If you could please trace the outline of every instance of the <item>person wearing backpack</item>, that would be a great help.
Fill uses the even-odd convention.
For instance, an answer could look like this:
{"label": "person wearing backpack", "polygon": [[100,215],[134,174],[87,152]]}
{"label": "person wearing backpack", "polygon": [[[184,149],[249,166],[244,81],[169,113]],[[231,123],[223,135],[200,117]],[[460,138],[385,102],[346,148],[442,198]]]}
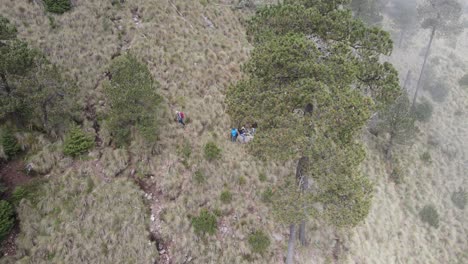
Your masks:
{"label": "person wearing backpack", "polygon": [[177,122],[181,124],[185,127],[185,123],[184,122],[185,116],[183,112],[176,111],[176,114]]}
{"label": "person wearing backpack", "polygon": [[232,128],[231,131],[231,140],[232,142],[236,142],[237,141],[238,133],[238,132],[236,128]]}

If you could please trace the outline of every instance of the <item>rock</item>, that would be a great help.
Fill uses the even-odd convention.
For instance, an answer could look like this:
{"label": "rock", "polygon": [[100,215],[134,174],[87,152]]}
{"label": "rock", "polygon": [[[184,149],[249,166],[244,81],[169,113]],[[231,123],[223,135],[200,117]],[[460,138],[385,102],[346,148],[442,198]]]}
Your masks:
{"label": "rock", "polygon": [[166,251],[164,249],[160,251],[159,254],[161,255],[166,253]]}
{"label": "rock", "polygon": [[273,233],[272,235],[275,240],[279,242],[283,240],[283,239],[282,235],[277,233]]}
{"label": "rock", "polygon": [[153,215],[152,214],[150,218],[153,223],[155,220],[155,216]]}

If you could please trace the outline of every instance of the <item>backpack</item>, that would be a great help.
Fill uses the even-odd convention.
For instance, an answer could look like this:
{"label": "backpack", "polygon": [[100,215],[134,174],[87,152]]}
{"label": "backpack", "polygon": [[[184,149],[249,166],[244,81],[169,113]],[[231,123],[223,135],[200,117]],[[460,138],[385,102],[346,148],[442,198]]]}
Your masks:
{"label": "backpack", "polygon": [[180,118],[183,119],[185,118],[185,116],[183,112],[180,112]]}

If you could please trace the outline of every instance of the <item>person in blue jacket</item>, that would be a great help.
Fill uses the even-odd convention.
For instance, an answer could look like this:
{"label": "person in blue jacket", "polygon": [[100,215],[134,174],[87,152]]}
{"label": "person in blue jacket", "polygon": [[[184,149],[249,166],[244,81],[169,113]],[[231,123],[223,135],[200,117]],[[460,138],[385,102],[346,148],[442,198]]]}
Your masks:
{"label": "person in blue jacket", "polygon": [[231,131],[231,140],[232,142],[236,142],[237,140],[238,134],[239,134],[237,129],[236,128],[232,128]]}

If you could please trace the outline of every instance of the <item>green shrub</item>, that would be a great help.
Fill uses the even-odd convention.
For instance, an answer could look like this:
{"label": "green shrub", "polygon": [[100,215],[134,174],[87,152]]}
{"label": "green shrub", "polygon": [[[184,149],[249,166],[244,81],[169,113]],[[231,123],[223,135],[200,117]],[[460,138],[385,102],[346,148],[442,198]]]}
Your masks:
{"label": "green shrub", "polygon": [[14,213],[13,208],[10,203],[4,200],[0,200],[0,240],[3,240],[9,232],[13,226],[14,224]]}
{"label": "green shrub", "polygon": [[423,102],[419,103],[416,104],[414,111],[414,115],[416,119],[417,120],[421,122],[425,122],[429,121],[432,115],[433,109],[433,108],[430,102],[426,100],[423,100]]}
{"label": "green shrub", "polygon": [[420,159],[424,162],[427,163],[431,163],[432,161],[432,159],[430,153],[427,151],[426,151],[420,155]]}
{"label": "green shrub", "polygon": [[217,227],[217,220],[215,215],[207,210],[208,209],[203,209],[198,217],[193,217],[191,221],[194,231],[197,235],[206,234],[212,235],[216,233]]}
{"label": "green shrub", "polygon": [[45,182],[42,180],[34,180],[29,183],[24,185],[18,186],[14,189],[10,198],[11,203],[16,207],[17,206],[18,206],[21,201],[21,200],[26,199],[30,200],[33,204],[35,204],[40,196],[40,186]]}
{"label": "green shrub", "polygon": [[271,187],[267,187],[263,193],[262,192],[261,200],[266,203],[271,203],[272,201],[273,193],[273,189],[272,191]]}
{"label": "green shrub", "polygon": [[259,179],[261,182],[265,182],[267,179],[267,178],[266,174],[262,172],[262,173],[259,174]]}
{"label": "green shrub", "polygon": [[440,227],[439,226],[439,215],[434,205],[427,205],[423,207],[424,208],[420,211],[419,215],[422,221],[427,223],[433,227],[436,228]]}
{"label": "green shrub", "polygon": [[15,155],[19,153],[21,149],[16,139],[11,131],[7,129],[7,131],[6,129],[2,135],[1,140],[2,147],[3,145],[4,152],[8,159],[12,159]]}
{"label": "green shrub", "polygon": [[73,127],[69,132],[64,142],[64,151],[63,149],[64,154],[75,157],[82,154],[86,152],[94,146],[94,139],[90,136],[84,133],[81,129],[77,127]]}
{"label": "green shrub", "polygon": [[390,178],[395,184],[399,184],[403,183],[404,178],[404,174],[400,166],[395,166],[393,169],[391,175],[390,173]]}
{"label": "green shrub", "polygon": [[465,208],[468,201],[468,194],[465,190],[460,187],[458,191],[454,191],[452,194],[451,199],[453,203],[454,203],[456,207],[463,210]]}
{"label": "green shrub", "polygon": [[232,200],[232,194],[229,190],[225,190],[221,193],[220,197],[221,201],[226,204],[230,203]]}
{"label": "green shrub", "polygon": [[459,85],[462,86],[468,87],[468,73],[464,75],[459,81]]}
{"label": "green shrub", "polygon": [[447,98],[449,91],[449,89],[448,84],[443,81],[438,80],[440,81],[432,82],[432,81],[425,85],[424,88],[425,90],[429,91],[430,94],[432,99],[437,102],[442,102]]}
{"label": "green shrub", "polygon": [[261,254],[265,253],[268,248],[270,244],[270,240],[268,236],[262,231],[255,231],[254,233],[249,236],[248,241],[250,246],[253,253],[257,253]]}
{"label": "green shrub", "polygon": [[71,8],[71,1],[69,0],[44,0],[44,5],[45,3],[46,10],[53,13],[62,14],[65,12],[70,10]]}
{"label": "green shrub", "polygon": [[204,145],[204,155],[207,160],[211,161],[219,159],[221,156],[221,149],[217,147],[216,143],[210,142]]}
{"label": "green shrub", "polygon": [[244,176],[240,176],[238,180],[238,184],[241,185],[241,186],[246,184],[247,182],[246,178]]}
{"label": "green shrub", "polygon": [[194,173],[193,177],[194,181],[198,184],[202,184],[206,182],[206,176],[204,174],[201,170],[198,170]]}

